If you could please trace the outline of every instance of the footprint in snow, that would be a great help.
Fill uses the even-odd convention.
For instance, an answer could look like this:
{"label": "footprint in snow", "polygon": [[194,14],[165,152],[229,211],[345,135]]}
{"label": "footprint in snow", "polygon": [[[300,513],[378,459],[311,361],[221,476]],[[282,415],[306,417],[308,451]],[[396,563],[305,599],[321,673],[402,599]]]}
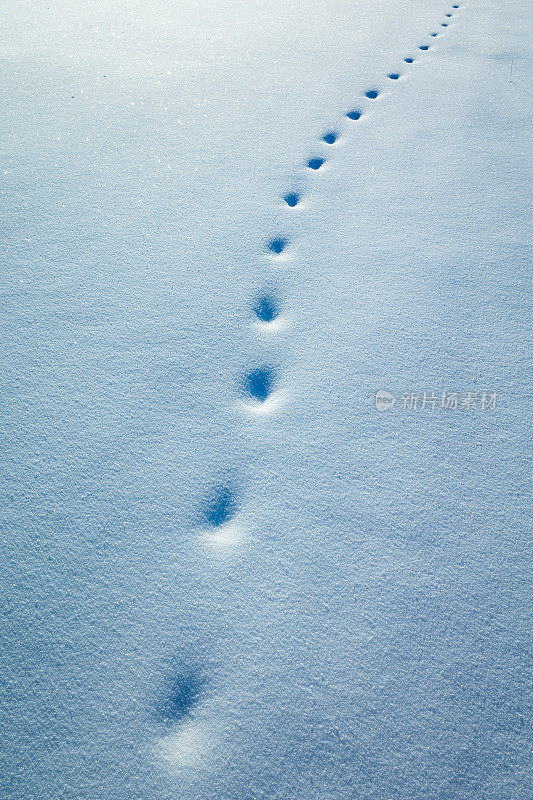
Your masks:
{"label": "footprint in snow", "polygon": [[295,192],[289,192],[289,193],[285,195],[283,199],[284,199],[285,203],[290,207],[294,207],[298,204],[300,199],[299,195]]}
{"label": "footprint in snow", "polygon": [[262,368],[258,368],[247,373],[243,378],[242,387],[245,393],[250,397],[262,403],[266,401],[273,391],[273,386],[275,379],[274,371],[267,366]]}
{"label": "footprint in snow", "polygon": [[277,302],[273,296],[265,294],[258,298],[253,308],[255,314],[260,321],[266,323],[274,321],[280,314]]}
{"label": "footprint in snow", "polygon": [[268,244],[268,248],[273,255],[279,255],[283,253],[287,246],[288,242],[287,240],[281,237],[278,237],[271,240]]}
{"label": "footprint in snow", "polygon": [[223,525],[227,522],[235,515],[237,508],[237,503],[235,494],[231,486],[226,484],[220,484],[213,489],[209,497],[204,502],[203,509],[203,516],[206,522],[212,527],[217,528]]}
{"label": "footprint in snow", "polygon": [[187,666],[178,665],[173,670],[166,683],[156,708],[157,717],[164,725],[172,725],[180,722],[189,716],[200,699],[204,688],[207,681],[198,668]]}

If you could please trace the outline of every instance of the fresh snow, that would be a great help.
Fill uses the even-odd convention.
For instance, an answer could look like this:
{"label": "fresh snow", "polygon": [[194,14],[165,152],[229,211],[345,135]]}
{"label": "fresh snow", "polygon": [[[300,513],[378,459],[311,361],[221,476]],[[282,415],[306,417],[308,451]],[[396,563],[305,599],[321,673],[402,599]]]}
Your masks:
{"label": "fresh snow", "polygon": [[[1,798],[12,800],[525,800],[533,791],[527,769],[530,738],[527,448],[525,426],[529,413],[526,238],[532,67],[527,0],[255,0],[72,0],[68,3],[14,0],[3,8],[2,157],[2,446],[0,450],[3,584]],[[442,392],[462,398],[476,396],[476,408],[441,408]],[[395,399],[393,408],[377,410],[376,391]],[[402,394],[418,394],[418,408],[402,408]]]}

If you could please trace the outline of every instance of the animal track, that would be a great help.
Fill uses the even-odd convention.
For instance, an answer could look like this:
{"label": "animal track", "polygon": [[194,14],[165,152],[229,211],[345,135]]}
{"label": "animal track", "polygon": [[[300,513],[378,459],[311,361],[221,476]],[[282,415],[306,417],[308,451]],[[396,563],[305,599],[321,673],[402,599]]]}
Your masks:
{"label": "animal track", "polygon": [[398,80],[400,76],[400,74],[398,73],[389,73],[388,76],[389,79],[394,80]]}
{"label": "animal track", "polygon": [[246,394],[258,401],[263,402],[268,398],[271,393],[275,377],[273,370],[267,367],[256,369],[246,374],[243,381],[243,388]]}
{"label": "animal track", "polygon": [[328,144],[332,144],[336,142],[338,137],[337,133],[333,131],[326,133],[322,138],[323,141]]}
{"label": "animal track", "polygon": [[300,199],[298,194],[294,192],[291,192],[286,195],[283,198],[287,205],[291,207],[295,207],[299,202],[299,198]]}
{"label": "animal track", "polygon": [[353,110],[348,112],[347,111],[346,115],[349,119],[354,120],[358,120],[362,116],[362,112],[358,110]]}
{"label": "animal track", "polygon": [[263,322],[271,322],[279,316],[279,311],[278,306],[274,298],[268,295],[264,295],[258,299],[253,308],[255,315]]}
{"label": "animal track", "polygon": [[365,96],[370,99],[376,99],[379,95],[379,91],[377,90],[369,90],[365,92]]}
{"label": "animal track", "polygon": [[177,668],[172,676],[168,680],[156,709],[158,718],[163,724],[170,725],[181,722],[185,717],[189,716],[200,699],[205,686],[207,682],[205,677],[201,674],[199,669],[186,666]]}
{"label": "animal track", "polygon": [[320,169],[325,162],[325,159],[318,157],[314,157],[316,158],[312,158],[307,162],[307,166],[311,169],[316,171],[316,170]]}
{"label": "animal track", "polygon": [[411,57],[407,57],[403,59],[406,63],[410,64],[414,63],[414,61],[415,59]]}
{"label": "animal track", "polygon": [[275,255],[280,255],[286,248],[288,243],[286,239],[279,237],[271,240],[268,244],[268,249]]}
{"label": "animal track", "polygon": [[422,45],[418,47],[420,48],[419,49],[423,51],[427,51],[429,49],[429,45]]}

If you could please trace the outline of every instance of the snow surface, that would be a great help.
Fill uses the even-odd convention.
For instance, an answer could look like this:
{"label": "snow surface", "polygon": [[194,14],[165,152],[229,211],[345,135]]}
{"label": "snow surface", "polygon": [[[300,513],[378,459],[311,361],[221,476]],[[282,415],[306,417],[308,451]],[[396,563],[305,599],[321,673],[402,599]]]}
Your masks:
{"label": "snow surface", "polygon": [[[2,163],[2,418],[3,628],[1,797],[13,800],[523,800],[529,796],[529,618],[525,420],[529,414],[525,240],[531,83],[527,1],[459,0],[457,9],[436,0],[88,0],[65,3],[16,0],[3,8]],[[377,391],[497,391],[494,410],[375,410]],[[279,256],[267,248],[278,237],[288,243]],[[325,158],[317,171],[305,164]]]}

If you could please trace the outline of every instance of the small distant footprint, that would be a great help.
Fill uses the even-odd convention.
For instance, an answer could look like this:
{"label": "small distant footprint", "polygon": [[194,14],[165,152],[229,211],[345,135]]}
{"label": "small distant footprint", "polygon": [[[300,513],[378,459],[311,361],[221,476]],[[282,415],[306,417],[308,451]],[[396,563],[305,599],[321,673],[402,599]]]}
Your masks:
{"label": "small distant footprint", "polygon": [[379,91],[374,89],[365,92],[365,96],[370,99],[376,99],[379,95]]}
{"label": "small distant footprint", "polygon": [[422,45],[418,47],[420,48],[419,49],[423,51],[427,51],[429,49],[429,45]]}
{"label": "small distant footprint", "polygon": [[286,204],[291,207],[295,207],[299,202],[300,198],[298,194],[295,192],[289,192],[283,198]]}
{"label": "small distant footprint", "polygon": [[279,315],[279,309],[275,298],[270,295],[262,295],[256,302],[253,308],[255,315],[263,322],[270,322],[276,319]]}
{"label": "small distant footprint", "polygon": [[323,141],[328,144],[333,144],[337,141],[338,137],[337,133],[333,131],[329,131],[331,132],[326,133],[322,138]]}
{"label": "small distant footprint", "polygon": [[288,242],[285,238],[278,237],[271,240],[268,244],[268,249],[275,255],[280,255],[286,249]]}
{"label": "small distant footprint", "polygon": [[363,113],[359,110],[353,110],[346,113],[346,117],[347,117],[352,120],[359,120]]}
{"label": "small distant footprint", "polygon": [[410,64],[414,63],[415,59],[411,57],[405,57],[404,60],[406,63]]}
{"label": "small distant footprint", "polygon": [[389,73],[388,76],[389,79],[393,80],[397,80],[400,78],[400,74],[398,73]]}
{"label": "small distant footprint", "polygon": [[265,402],[272,392],[275,379],[275,375],[272,369],[265,367],[253,370],[245,375],[243,381],[243,389],[247,395],[260,402]]}
{"label": "small distant footprint", "polygon": [[207,523],[214,527],[219,527],[229,520],[235,515],[237,508],[235,493],[229,485],[217,485],[214,489],[210,497],[205,500],[203,511],[203,515]]}
{"label": "small distant footprint", "polygon": [[312,158],[307,162],[307,166],[311,169],[316,171],[317,170],[321,168],[325,162],[325,159],[318,157],[314,157],[316,158]]}
{"label": "small distant footprint", "polygon": [[178,723],[191,714],[193,709],[200,699],[206,683],[206,678],[201,673],[199,669],[186,666],[177,666],[169,677],[156,708],[158,720],[167,725]]}

